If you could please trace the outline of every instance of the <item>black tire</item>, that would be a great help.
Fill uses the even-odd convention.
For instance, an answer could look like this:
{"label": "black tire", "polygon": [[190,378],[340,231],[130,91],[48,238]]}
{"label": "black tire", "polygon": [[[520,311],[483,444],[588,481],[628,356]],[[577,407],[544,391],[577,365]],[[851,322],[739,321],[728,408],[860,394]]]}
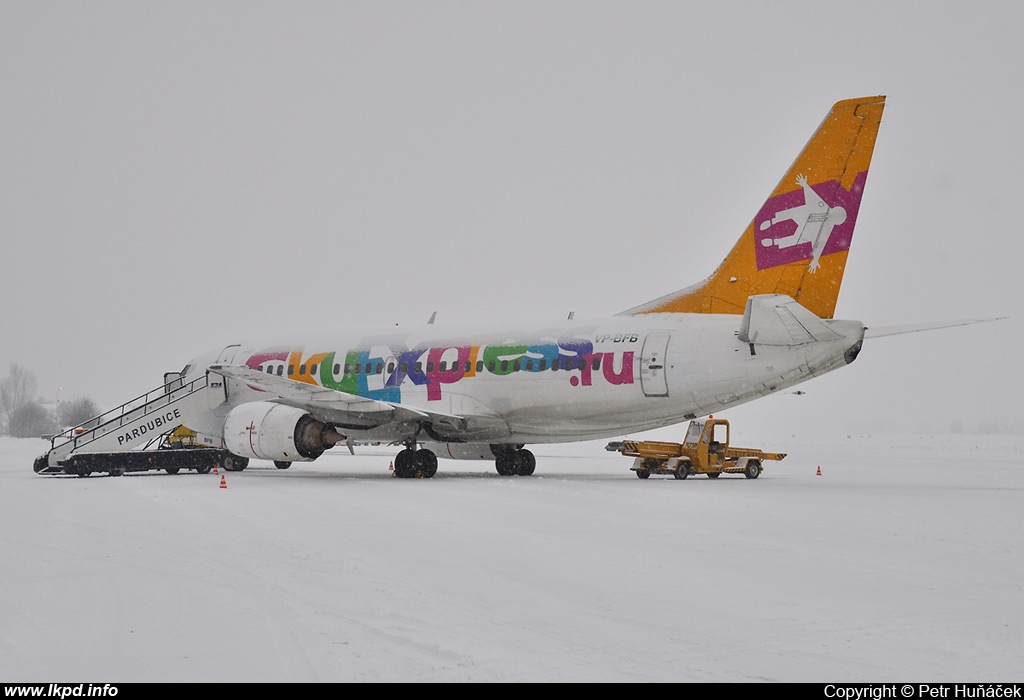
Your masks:
{"label": "black tire", "polygon": [[35,473],[41,473],[46,470],[49,466],[48,459],[48,455],[43,455],[36,458],[34,462],[33,468]]}
{"label": "black tire", "polygon": [[500,476],[509,476],[515,474],[516,462],[515,451],[508,450],[497,453],[495,461],[496,470]]}
{"label": "black tire", "polygon": [[530,476],[534,474],[536,466],[536,459],[533,453],[525,448],[515,451],[514,474],[521,476]]}
{"label": "black tire", "polygon": [[203,465],[195,467],[195,471],[199,474],[206,474],[210,472],[212,468],[210,465]]}
{"label": "black tire", "polygon": [[225,471],[236,472],[243,471],[248,465],[248,458],[239,457],[232,454],[227,454],[223,459],[223,466]]}
{"label": "black tire", "polygon": [[179,473],[180,469],[179,467],[166,467],[165,472],[170,475],[175,475]]}
{"label": "black tire", "polygon": [[394,460],[394,475],[398,478],[410,478],[414,476],[416,468],[416,461],[415,457],[416,451],[407,448],[400,451],[396,456]]}
{"label": "black tire", "polygon": [[282,470],[288,469],[293,463],[289,461],[280,461],[274,460],[274,464],[277,469]]}
{"label": "black tire", "polygon": [[710,479],[717,479],[721,474],[721,472],[708,472],[706,476]]}
{"label": "black tire", "polygon": [[[108,472],[111,477],[118,477],[122,476],[126,471],[122,468],[116,468],[112,469]],[[88,475],[88,470],[82,470],[81,475]]]}
{"label": "black tire", "polygon": [[744,471],[745,477],[749,479],[757,479],[761,472],[761,463],[757,460],[749,460]]}
{"label": "black tire", "polygon": [[639,479],[648,479],[650,476],[650,471],[643,469],[639,469],[641,470],[636,470],[636,474]]}
{"label": "black tire", "polygon": [[690,474],[691,466],[689,462],[680,462],[676,469],[673,473],[674,478],[678,480],[683,480],[687,478]]}
{"label": "black tire", "polygon": [[426,449],[420,449],[415,452],[415,476],[422,478],[431,478],[436,474],[438,467],[438,460],[436,454],[430,450]]}

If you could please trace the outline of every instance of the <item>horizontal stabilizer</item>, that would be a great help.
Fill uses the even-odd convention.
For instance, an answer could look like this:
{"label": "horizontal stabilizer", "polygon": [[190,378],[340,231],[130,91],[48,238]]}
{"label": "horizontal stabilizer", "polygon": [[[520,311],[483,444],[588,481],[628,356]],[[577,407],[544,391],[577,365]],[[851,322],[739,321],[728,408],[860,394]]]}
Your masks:
{"label": "horizontal stabilizer", "polygon": [[960,326],[1003,320],[1007,317],[995,317],[979,319],[969,319],[921,324],[908,324],[879,327],[867,327],[864,334],[865,338],[881,337]]}
{"label": "horizontal stabilizer", "polygon": [[821,319],[791,298],[784,295],[771,294],[748,297],[738,336],[742,342],[765,345],[790,346],[837,339],[843,336],[831,328]]}

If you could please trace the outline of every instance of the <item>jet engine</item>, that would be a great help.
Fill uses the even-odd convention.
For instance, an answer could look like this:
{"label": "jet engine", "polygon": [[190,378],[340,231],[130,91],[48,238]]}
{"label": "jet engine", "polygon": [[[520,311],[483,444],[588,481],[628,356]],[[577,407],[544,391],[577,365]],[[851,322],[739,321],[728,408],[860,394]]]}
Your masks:
{"label": "jet engine", "polygon": [[303,410],[289,406],[268,402],[250,402],[236,407],[229,412],[224,423],[224,439],[226,447],[237,456],[277,461],[312,461],[345,437],[326,424],[316,420]]}

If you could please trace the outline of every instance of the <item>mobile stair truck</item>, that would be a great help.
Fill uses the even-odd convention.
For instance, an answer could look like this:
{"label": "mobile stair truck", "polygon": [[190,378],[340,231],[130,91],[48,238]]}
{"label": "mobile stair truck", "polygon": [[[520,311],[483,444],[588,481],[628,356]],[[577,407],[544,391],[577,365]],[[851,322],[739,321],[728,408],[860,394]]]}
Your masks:
{"label": "mobile stair truck", "polygon": [[226,471],[238,471],[246,467],[248,460],[237,457],[219,446],[199,444],[196,434],[183,426],[184,421],[225,403],[226,391],[222,377],[208,374],[185,385],[179,373],[166,373],[163,385],[139,397],[52,437],[49,451],[35,460],[34,471],[39,474],[65,474],[86,477],[99,471],[117,477],[129,472],[161,470],[173,475],[186,468],[204,475],[220,464]]}

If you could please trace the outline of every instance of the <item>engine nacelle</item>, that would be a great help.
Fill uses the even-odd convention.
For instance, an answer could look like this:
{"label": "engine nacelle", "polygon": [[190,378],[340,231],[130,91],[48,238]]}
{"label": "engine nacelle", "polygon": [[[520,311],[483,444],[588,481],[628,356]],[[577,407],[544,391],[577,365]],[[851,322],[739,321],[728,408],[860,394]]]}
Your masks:
{"label": "engine nacelle", "polygon": [[237,456],[277,461],[313,461],[326,450],[345,438],[329,426],[316,420],[303,410],[285,405],[267,402],[250,402],[236,407],[229,412],[224,423],[224,441],[227,448]]}

